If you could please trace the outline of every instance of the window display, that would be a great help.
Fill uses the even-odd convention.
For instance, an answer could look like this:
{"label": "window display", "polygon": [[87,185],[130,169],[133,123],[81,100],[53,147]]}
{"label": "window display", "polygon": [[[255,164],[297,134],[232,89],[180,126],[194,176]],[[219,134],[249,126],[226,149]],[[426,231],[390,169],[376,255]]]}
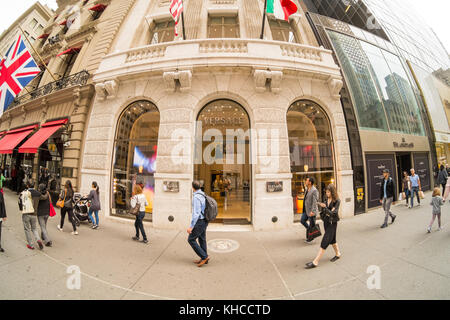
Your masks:
{"label": "window display", "polygon": [[133,187],[137,184],[141,185],[145,195],[149,204],[146,208],[146,219],[149,220],[153,211],[154,185],[155,187],[154,175],[156,168],[157,147],[160,115],[158,109],[151,103],[147,101],[137,101],[127,107],[121,115],[117,129],[115,142],[113,168],[113,176],[112,187],[113,191],[112,204],[112,214],[130,218],[134,218],[128,213]]}

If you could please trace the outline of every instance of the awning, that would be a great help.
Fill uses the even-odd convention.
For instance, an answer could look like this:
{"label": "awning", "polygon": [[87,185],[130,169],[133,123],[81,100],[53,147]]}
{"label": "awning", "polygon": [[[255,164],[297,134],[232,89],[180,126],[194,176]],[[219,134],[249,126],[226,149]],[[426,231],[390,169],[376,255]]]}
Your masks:
{"label": "awning", "polygon": [[81,48],[70,48],[62,52],[57,55],[58,56],[69,54],[77,53],[79,52]]}
{"label": "awning", "polygon": [[68,119],[59,120],[48,122],[42,125],[40,129],[22,145],[19,149],[19,153],[37,153],[39,147],[57,131],[62,126],[68,122]]}
{"label": "awning", "polygon": [[107,5],[102,4],[98,4],[90,8],[89,9],[89,10],[99,12],[104,11],[107,6]]}
{"label": "awning", "polygon": [[64,25],[64,27],[67,23],[67,19],[59,23],[59,25]]}
{"label": "awning", "polygon": [[29,126],[9,131],[6,134],[0,141],[0,154],[12,154],[15,147],[27,137],[34,129],[38,127],[38,125],[31,125],[33,126]]}
{"label": "awning", "polygon": [[41,35],[37,38],[40,39],[44,39],[48,38],[50,34],[46,33]]}

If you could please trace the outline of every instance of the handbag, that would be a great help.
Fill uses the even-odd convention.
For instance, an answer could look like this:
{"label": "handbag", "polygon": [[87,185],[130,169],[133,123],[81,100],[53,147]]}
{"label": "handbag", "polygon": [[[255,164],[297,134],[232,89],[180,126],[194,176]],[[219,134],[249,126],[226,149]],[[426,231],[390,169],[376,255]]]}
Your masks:
{"label": "handbag", "polygon": [[419,195],[420,199],[425,199],[425,197],[423,191],[419,191]]}
{"label": "handbag", "polygon": [[67,193],[67,191],[65,188],[65,195],[64,200],[60,199],[56,202],[56,206],[60,208],[63,208],[64,206],[65,201]]}
{"label": "handbag", "polygon": [[402,201],[404,197],[404,193],[402,192],[400,192],[398,198],[399,201]]}
{"label": "handbag", "polygon": [[52,217],[56,216],[56,212],[51,202],[50,203],[50,209],[49,216]]}
{"label": "handbag", "polygon": [[315,223],[314,226],[310,227],[307,231],[307,240],[310,241],[311,241],[316,238],[322,235],[320,227],[321,226],[317,223]]}
{"label": "handbag", "polygon": [[136,197],[136,204],[135,206],[130,208],[129,213],[135,216],[137,216],[139,214],[140,204],[138,197]]}

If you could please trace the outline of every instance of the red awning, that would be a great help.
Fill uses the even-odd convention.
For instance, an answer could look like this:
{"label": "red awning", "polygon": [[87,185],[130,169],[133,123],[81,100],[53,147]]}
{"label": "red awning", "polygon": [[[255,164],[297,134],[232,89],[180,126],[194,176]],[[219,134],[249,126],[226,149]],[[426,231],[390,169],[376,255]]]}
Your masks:
{"label": "red awning", "polygon": [[58,56],[69,54],[77,53],[79,52],[81,48],[70,48],[62,52],[57,55]]}
{"label": "red awning", "polygon": [[51,34],[45,33],[47,34],[43,34],[38,37],[38,39],[44,39],[49,38],[47,37]]}
{"label": "red awning", "polygon": [[66,25],[67,23],[67,19],[59,23],[59,25]]}
{"label": "red awning", "polygon": [[48,122],[42,125],[40,129],[22,145],[19,149],[19,153],[37,153],[39,147],[57,131],[62,126],[68,122],[68,119],[59,120]]}
{"label": "red awning", "polygon": [[94,6],[90,8],[89,9],[89,10],[99,12],[104,11],[107,6],[108,5],[101,4],[99,4]]}
{"label": "red awning", "polygon": [[27,137],[34,129],[38,127],[38,125],[32,125],[34,126],[29,126],[9,131],[6,134],[0,141],[0,154],[12,154],[15,147]]}

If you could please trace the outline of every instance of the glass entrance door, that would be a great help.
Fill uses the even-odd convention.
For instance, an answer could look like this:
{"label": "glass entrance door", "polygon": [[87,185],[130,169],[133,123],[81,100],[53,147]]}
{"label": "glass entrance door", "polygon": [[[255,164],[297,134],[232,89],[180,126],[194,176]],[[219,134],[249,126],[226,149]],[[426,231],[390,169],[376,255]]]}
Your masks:
{"label": "glass entrance door", "polygon": [[196,127],[198,140],[196,147],[198,156],[194,168],[194,178],[202,183],[202,189],[218,202],[218,216],[216,221],[228,224],[246,224],[251,223],[251,180],[249,119],[245,110],[237,103],[227,100],[217,100],[205,106],[199,114]]}

